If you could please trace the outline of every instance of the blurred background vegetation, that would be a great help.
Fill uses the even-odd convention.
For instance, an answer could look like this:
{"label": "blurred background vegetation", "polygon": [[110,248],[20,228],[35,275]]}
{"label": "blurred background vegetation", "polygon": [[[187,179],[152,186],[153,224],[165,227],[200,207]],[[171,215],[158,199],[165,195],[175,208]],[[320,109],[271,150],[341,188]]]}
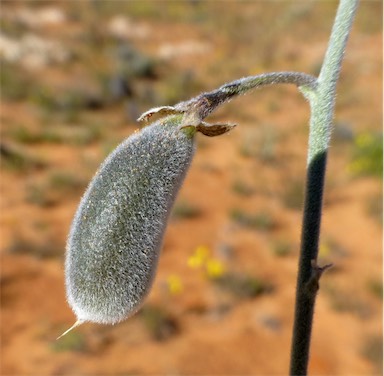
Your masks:
{"label": "blurred background vegetation", "polygon": [[[113,327],[85,325],[57,342],[53,340],[75,319],[65,301],[63,266],[66,236],[79,199],[99,164],[121,141],[139,127],[135,118],[150,107],[173,104],[243,76],[278,70],[297,70],[316,75],[320,69],[338,2],[153,1],[2,1],[0,14],[1,156],[1,227],[2,281],[1,373],[9,375],[33,374],[50,375],[97,374],[123,375],[162,374],[284,374],[288,368],[294,294],[301,221],[309,113],[308,106],[295,88],[282,86],[260,90],[229,103],[212,116],[215,121],[236,122],[239,126],[228,135],[212,140],[199,135],[197,155],[172,213],[154,288],[142,310],[132,319]],[[338,90],[335,124],[329,160],[320,255],[322,261],[336,264],[322,281],[315,324],[310,373],[347,375],[380,374],[382,365],[382,153],[382,1],[361,2],[347,49]]]}

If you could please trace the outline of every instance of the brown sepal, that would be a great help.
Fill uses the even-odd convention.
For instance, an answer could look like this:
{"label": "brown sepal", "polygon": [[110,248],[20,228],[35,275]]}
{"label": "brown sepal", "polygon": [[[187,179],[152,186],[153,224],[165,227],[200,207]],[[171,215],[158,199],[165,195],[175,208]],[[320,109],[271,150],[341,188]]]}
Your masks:
{"label": "brown sepal", "polygon": [[211,124],[203,122],[196,126],[196,131],[200,132],[206,136],[211,137],[219,136],[228,132],[232,130],[236,125],[237,124]]}

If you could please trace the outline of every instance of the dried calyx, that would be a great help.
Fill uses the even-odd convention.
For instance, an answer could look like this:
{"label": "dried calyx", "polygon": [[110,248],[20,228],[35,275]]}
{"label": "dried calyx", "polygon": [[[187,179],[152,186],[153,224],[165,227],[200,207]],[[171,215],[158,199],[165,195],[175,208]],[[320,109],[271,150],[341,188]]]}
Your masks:
{"label": "dried calyx", "polygon": [[316,90],[317,86],[317,78],[313,76],[299,72],[274,72],[253,76],[245,77],[223,85],[214,91],[203,93],[187,101],[180,102],[174,106],[165,106],[153,108],[143,113],[138,119],[138,121],[147,121],[154,115],[166,116],[171,115],[183,115],[180,127],[181,129],[191,127],[207,136],[217,136],[226,133],[235,127],[235,124],[212,124],[202,121],[211,113],[222,104],[229,101],[234,97],[243,94],[252,89],[267,85],[287,83],[294,84],[299,87],[306,97],[309,97],[310,93]]}

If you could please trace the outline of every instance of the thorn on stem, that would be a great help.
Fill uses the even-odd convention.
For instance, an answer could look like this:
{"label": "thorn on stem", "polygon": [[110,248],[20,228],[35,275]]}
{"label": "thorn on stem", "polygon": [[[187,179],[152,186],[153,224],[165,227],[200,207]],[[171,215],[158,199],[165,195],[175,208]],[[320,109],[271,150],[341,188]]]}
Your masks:
{"label": "thorn on stem", "polygon": [[315,260],[311,260],[312,274],[309,280],[306,285],[306,289],[307,293],[311,296],[315,296],[319,288],[319,282],[322,275],[325,271],[333,266],[333,263],[327,264],[321,267],[317,264],[317,260],[313,259]]}

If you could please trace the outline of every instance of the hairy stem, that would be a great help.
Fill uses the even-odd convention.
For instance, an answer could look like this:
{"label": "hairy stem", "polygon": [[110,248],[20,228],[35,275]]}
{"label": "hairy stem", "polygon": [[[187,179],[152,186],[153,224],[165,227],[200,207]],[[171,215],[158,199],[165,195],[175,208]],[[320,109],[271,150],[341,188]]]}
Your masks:
{"label": "hairy stem", "polygon": [[317,85],[317,80],[314,76],[298,72],[282,71],[284,72],[275,72],[267,73],[255,76],[251,76],[242,78],[223,85],[218,89],[211,93],[214,93],[218,91],[225,92],[229,94],[242,94],[251,89],[266,85],[279,84],[286,83],[290,84],[294,84],[299,87],[303,86],[307,86],[313,89],[315,89]]}
{"label": "hairy stem", "polygon": [[[236,96],[244,94],[250,90],[266,85],[283,84],[295,84],[308,98],[317,87],[317,77],[300,72],[287,72],[275,72],[252,76],[245,77],[225,84],[218,88],[210,92],[203,93],[187,101],[180,102],[174,106],[164,106],[150,109],[142,114],[137,121],[147,120],[156,114],[163,116],[175,114],[183,114],[182,127],[195,127],[203,124],[203,120],[216,109],[223,104]],[[205,122],[204,127],[209,126]]]}
{"label": "hairy stem", "polygon": [[194,118],[197,118],[201,121],[214,111],[219,106],[236,96],[244,94],[248,91],[262,86],[278,84],[293,84],[305,91],[313,91],[317,86],[317,79],[313,76],[299,72],[274,72],[253,76],[245,77],[225,84],[213,91],[201,94],[198,96],[188,101],[179,103],[174,108],[193,115]]}
{"label": "hairy stem", "polygon": [[358,4],[358,0],[341,0],[339,6],[335,20],[329,44],[317,84],[316,89],[310,91],[302,90],[309,100],[311,107],[311,114],[307,169],[306,187],[300,256],[296,295],[295,314],[293,332],[291,355],[290,375],[306,375],[307,373],[314,307],[321,273],[325,268],[319,268],[316,263],[318,252],[324,183],[329,142],[332,128],[336,88],[345,48],[352,24],[355,12]]}

